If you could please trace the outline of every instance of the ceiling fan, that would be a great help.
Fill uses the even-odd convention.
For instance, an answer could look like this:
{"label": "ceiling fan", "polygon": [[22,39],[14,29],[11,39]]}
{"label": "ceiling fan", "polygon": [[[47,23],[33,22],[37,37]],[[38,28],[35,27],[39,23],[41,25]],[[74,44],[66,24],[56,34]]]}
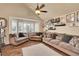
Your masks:
{"label": "ceiling fan", "polygon": [[45,4],[42,4],[40,7],[39,4],[37,4],[37,6],[35,10],[35,13],[39,15],[40,15],[41,12],[46,13],[48,12],[44,10],[40,10],[45,7]]}

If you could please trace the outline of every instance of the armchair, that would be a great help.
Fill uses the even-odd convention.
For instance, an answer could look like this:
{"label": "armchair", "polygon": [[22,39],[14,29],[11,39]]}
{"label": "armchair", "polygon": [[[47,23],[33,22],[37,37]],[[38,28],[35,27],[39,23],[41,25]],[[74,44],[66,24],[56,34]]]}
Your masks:
{"label": "armchair", "polygon": [[29,39],[25,37],[17,38],[15,34],[10,34],[9,37],[9,41],[11,45],[17,46],[29,40]]}

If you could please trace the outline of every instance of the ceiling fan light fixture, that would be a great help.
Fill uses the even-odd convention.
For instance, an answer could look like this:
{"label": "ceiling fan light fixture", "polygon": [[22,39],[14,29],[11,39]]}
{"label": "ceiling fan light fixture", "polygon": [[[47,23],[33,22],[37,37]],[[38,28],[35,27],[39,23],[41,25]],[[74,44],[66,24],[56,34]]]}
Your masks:
{"label": "ceiling fan light fixture", "polygon": [[39,15],[40,14],[40,10],[36,10],[35,13]]}
{"label": "ceiling fan light fixture", "polygon": [[45,4],[43,4],[39,6],[39,4],[37,4],[37,6],[35,10],[35,13],[38,15],[40,15],[40,13],[44,12],[42,13],[47,13],[47,11],[41,9],[45,7]]}

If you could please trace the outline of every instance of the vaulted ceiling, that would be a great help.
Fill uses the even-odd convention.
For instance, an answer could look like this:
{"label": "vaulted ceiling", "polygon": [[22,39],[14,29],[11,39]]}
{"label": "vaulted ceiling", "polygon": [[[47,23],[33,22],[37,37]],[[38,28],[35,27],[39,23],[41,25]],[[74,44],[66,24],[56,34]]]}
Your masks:
{"label": "vaulted ceiling", "polygon": [[[49,12],[47,13],[42,13],[39,15],[38,15],[41,19],[46,20],[51,19],[51,18],[64,15],[74,11],[79,10],[79,4],[77,3],[45,3],[44,2],[45,6],[42,10],[47,10]],[[26,3],[28,4],[24,4],[27,5],[34,13],[35,11],[35,9],[37,5],[36,3]],[[40,3],[39,5],[41,5]]]}

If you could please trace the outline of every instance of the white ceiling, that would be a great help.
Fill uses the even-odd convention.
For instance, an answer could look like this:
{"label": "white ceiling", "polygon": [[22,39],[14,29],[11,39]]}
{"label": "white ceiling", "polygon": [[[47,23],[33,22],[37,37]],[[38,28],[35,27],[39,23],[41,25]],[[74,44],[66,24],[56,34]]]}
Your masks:
{"label": "white ceiling", "polygon": [[[79,9],[79,4],[77,3],[62,3],[64,4],[60,3],[45,3],[45,7],[41,10],[47,10],[49,12],[47,13],[42,13],[38,16],[42,19],[45,20],[51,19],[51,18],[59,16],[64,15],[71,12],[75,11]],[[29,4],[25,4],[30,8],[31,8],[32,11],[35,12],[35,9],[37,5],[35,2],[35,4],[33,3],[27,3]],[[40,3],[39,5],[41,5]]]}

